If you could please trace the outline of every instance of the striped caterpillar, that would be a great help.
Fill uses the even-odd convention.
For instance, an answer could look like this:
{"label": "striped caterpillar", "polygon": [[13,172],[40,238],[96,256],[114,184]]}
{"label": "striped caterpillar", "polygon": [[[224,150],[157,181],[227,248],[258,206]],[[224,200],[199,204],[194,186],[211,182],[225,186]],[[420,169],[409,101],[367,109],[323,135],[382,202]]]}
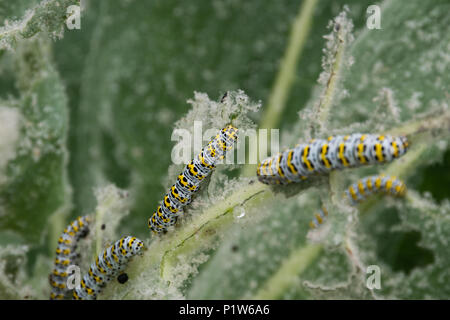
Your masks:
{"label": "striped caterpillar", "polygon": [[[351,185],[347,189],[344,193],[344,197],[348,199],[351,205],[354,206],[365,200],[371,195],[378,193],[383,193],[398,197],[404,196],[406,192],[406,187],[403,181],[400,180],[393,176],[376,175],[372,176],[366,177]],[[326,219],[328,213],[326,208],[322,207],[319,212],[314,214],[314,218],[309,224],[312,229],[318,228]]]}
{"label": "striped caterpillar", "polygon": [[58,245],[56,251],[56,257],[54,263],[54,268],[49,277],[49,281],[52,288],[50,296],[50,299],[64,299],[70,291],[67,288],[67,280],[68,276],[67,269],[70,265],[74,264],[77,257],[75,251],[79,240],[85,237],[89,232],[89,223],[91,222],[90,218],[86,216],[82,216],[70,223],[58,240]]}
{"label": "striped caterpillar", "polygon": [[324,207],[323,207],[318,211],[320,212],[315,213],[314,216],[313,220],[311,220],[309,226],[313,229],[317,228],[325,221],[327,216],[328,216],[328,212],[326,208]]}
{"label": "striped caterpillar", "polygon": [[224,158],[226,151],[231,149],[237,139],[238,129],[231,125],[228,125],[219,132],[214,139],[209,142],[202,150],[199,155],[194,158],[184,169],[182,173],[178,176],[176,183],[171,187],[165,195],[161,203],[148,221],[149,228],[155,233],[159,233],[165,230],[170,226],[175,224],[178,216],[183,213],[183,207],[189,204],[192,200],[192,195],[198,191],[201,183],[214,169],[217,161]]}
{"label": "striped caterpillar", "polygon": [[94,263],[92,263],[88,272],[81,281],[80,286],[74,289],[73,294],[73,299],[78,300],[95,300],[97,296],[110,280],[124,274],[123,271],[130,260],[136,255],[140,255],[144,245],[143,242],[135,237],[127,236],[128,237],[123,237],[107,248],[101,253],[97,257]]}
{"label": "striped caterpillar", "polygon": [[257,175],[260,182],[267,184],[285,184],[302,181],[315,174],[326,174],[333,170],[372,164],[389,162],[400,157],[406,153],[408,146],[407,138],[403,136],[395,137],[381,135],[365,134],[356,133],[348,136],[332,136],[327,139],[314,139],[308,144],[303,144],[297,145],[294,149],[290,149],[262,161],[257,168]]}
{"label": "striped caterpillar", "polygon": [[367,198],[369,196],[373,194],[382,192],[391,195],[400,197],[404,195],[406,191],[406,187],[403,181],[400,180],[395,177],[380,175],[375,175],[373,176],[366,177],[353,184],[345,191],[345,195],[349,200],[351,205],[356,205]]}

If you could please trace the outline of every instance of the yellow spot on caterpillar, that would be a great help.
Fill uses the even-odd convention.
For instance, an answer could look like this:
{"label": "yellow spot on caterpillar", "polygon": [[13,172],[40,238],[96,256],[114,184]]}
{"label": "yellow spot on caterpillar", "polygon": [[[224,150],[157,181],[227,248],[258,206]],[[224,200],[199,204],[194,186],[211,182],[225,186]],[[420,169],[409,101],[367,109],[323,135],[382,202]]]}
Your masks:
{"label": "yellow spot on caterpillar", "polygon": [[132,250],[132,246],[134,242],[133,238],[130,238],[127,244],[126,248],[130,250]]}
{"label": "yellow spot on caterpillar", "polygon": [[399,153],[399,149],[397,144],[394,140],[394,142],[392,142],[392,146],[394,150],[393,155],[396,159],[398,157]]}
{"label": "yellow spot on caterpillar", "polygon": [[322,147],[321,154],[321,158],[326,168],[331,168],[331,164],[330,163],[326,157],[326,155],[328,151],[328,144],[324,144]]}
{"label": "yellow spot on caterpillar", "polygon": [[361,180],[360,182],[359,180],[358,185],[358,189],[361,194],[364,195],[365,191],[364,193],[364,185]]}
{"label": "yellow spot on caterpillar", "polygon": [[309,171],[313,171],[314,170],[310,162],[307,158],[309,151],[310,148],[308,144],[304,149],[303,152],[302,161],[303,159],[303,161],[306,165]]}
{"label": "yellow spot on caterpillar", "polygon": [[284,178],[285,176],[281,169],[280,164],[282,157],[281,153],[279,156],[278,154],[278,157],[276,165],[278,173],[280,176],[280,177]]}
{"label": "yellow spot on caterpillar", "polygon": [[267,166],[268,170],[270,176],[273,176],[272,165],[272,161],[273,161],[271,158]]}
{"label": "yellow spot on caterpillar", "polygon": [[357,200],[357,196],[355,190],[354,191],[353,186],[350,186],[349,189],[348,189],[351,196],[353,200]]}
{"label": "yellow spot on caterpillar", "polygon": [[397,179],[395,177],[391,177],[391,178],[387,180],[385,187],[386,190],[390,190],[392,187],[393,180]]}
{"label": "yellow spot on caterpillar", "polygon": [[339,146],[339,151],[338,156],[344,166],[348,166],[349,164],[349,163],[347,159],[344,155],[345,148],[345,144],[344,143],[340,143]]}
{"label": "yellow spot on caterpillar", "polygon": [[363,156],[364,149],[364,145],[365,144],[362,143],[358,144],[357,149],[357,153],[360,163],[365,164],[367,161],[364,155]]}
{"label": "yellow spot on caterpillar", "polygon": [[323,220],[320,214],[316,213],[315,212],[315,216],[319,224],[322,224],[323,222]]}
{"label": "yellow spot on caterpillar", "polygon": [[291,150],[288,154],[287,164],[289,169],[291,173],[295,175],[298,174],[297,170],[296,170],[291,161],[292,161],[293,151]]}
{"label": "yellow spot on caterpillar", "polygon": [[376,143],[378,144],[375,144],[376,155],[377,159],[379,162],[383,162],[384,160],[384,158],[382,150],[382,145],[380,143]]}
{"label": "yellow spot on caterpillar", "polygon": [[378,176],[375,180],[375,185],[376,189],[379,189],[381,186],[382,179],[381,176]]}

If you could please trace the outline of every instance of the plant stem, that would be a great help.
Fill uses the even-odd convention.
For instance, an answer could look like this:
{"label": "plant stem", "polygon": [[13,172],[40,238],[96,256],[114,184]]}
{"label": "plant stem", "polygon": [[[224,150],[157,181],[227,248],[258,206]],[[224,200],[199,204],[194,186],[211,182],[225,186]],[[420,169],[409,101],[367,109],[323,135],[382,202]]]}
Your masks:
{"label": "plant stem", "polygon": [[[182,224],[179,228],[168,234],[157,238],[151,243],[143,255],[142,259],[136,259],[130,263],[127,273],[130,277],[128,289],[133,287],[133,281],[139,281],[137,275],[149,270],[153,266],[160,264],[160,274],[164,279],[169,280],[174,266],[173,262],[176,254],[196,251],[200,248],[206,246],[211,238],[211,234],[218,229],[223,230],[231,226],[234,220],[228,217],[235,207],[243,205],[257,196],[268,197],[272,195],[268,186],[253,180],[252,183],[236,190],[234,193],[205,210],[200,214],[193,216],[189,223]],[[107,298],[114,290],[114,285],[107,287],[102,298]],[[123,294],[132,297],[133,293],[128,292]],[[211,228],[205,228],[207,224]]]}
{"label": "plant stem", "polygon": [[[265,188],[259,186],[249,193],[246,199],[240,201],[240,203],[229,209],[224,213],[213,218],[202,225],[195,231],[195,235],[190,236],[186,238],[176,246],[164,252],[161,260],[160,267],[161,277],[169,281],[171,277],[176,257],[181,254],[186,255],[190,255],[202,249],[212,245],[213,242],[218,230],[222,230],[229,227],[234,221],[232,213],[235,206],[240,206],[244,207],[253,206],[255,201],[259,200],[268,199],[272,194],[269,192],[265,192]],[[260,198],[256,196],[261,195]]]}
{"label": "plant stem", "polygon": [[291,254],[281,265],[277,272],[271,276],[256,294],[251,299],[259,300],[276,299],[280,297],[286,289],[296,282],[297,277],[303,273],[313,261],[315,261],[322,250],[322,246],[317,244],[307,244],[298,248],[294,251]]}
{"label": "plant stem", "polygon": [[424,133],[436,130],[441,131],[450,131],[450,111],[440,110],[422,118],[409,121],[404,125],[398,127],[388,131],[389,134],[396,135],[406,135],[415,136]]}
{"label": "plant stem", "polygon": [[302,5],[296,17],[292,27],[288,44],[273,86],[269,97],[267,106],[260,122],[260,127],[269,129],[278,125],[282,113],[286,104],[296,71],[296,67],[303,50],[308,35],[311,28],[312,20],[318,0],[305,0]]}
{"label": "plant stem", "polygon": [[[336,50],[334,54],[334,62],[330,71],[328,79],[326,85],[316,108],[316,120],[313,125],[313,129],[323,130],[327,124],[329,116],[336,92],[337,84],[341,71],[342,73],[343,60],[345,49],[347,45],[346,39],[346,35],[341,27],[337,35],[338,43]],[[315,125],[318,128],[314,128]]]}
{"label": "plant stem", "polygon": [[[270,135],[270,129],[275,128],[279,123],[283,112],[285,108],[297,69],[297,65],[305,46],[305,43],[310,31],[315,9],[319,0],[304,0],[292,26],[288,43],[272,88],[269,96],[267,105],[264,110],[260,123],[260,128],[267,128]],[[256,170],[256,165],[246,165],[242,171],[242,176],[248,177],[253,176]]]}

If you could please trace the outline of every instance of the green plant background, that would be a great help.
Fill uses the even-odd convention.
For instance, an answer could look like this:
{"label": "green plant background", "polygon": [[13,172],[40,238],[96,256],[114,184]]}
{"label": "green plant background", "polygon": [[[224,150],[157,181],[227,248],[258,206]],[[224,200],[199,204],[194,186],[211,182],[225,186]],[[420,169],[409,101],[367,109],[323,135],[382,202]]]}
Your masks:
{"label": "green plant background", "polygon": [[[206,120],[205,102],[210,106],[228,90],[262,104],[260,110],[247,116],[263,128],[280,128],[281,146],[290,147],[313,136],[357,132],[382,132],[407,134],[413,145],[405,158],[390,165],[337,172],[302,186],[272,189],[253,181],[254,167],[218,168],[208,187],[179,226],[166,235],[147,243],[148,251],[129,266],[130,281],[124,285],[110,284],[100,299],[242,298],[297,299],[449,298],[450,292],[448,241],[450,237],[449,169],[450,155],[448,149],[450,121],[449,99],[450,5],[447,1],[383,1],[381,6],[381,30],[366,29],[366,8],[374,2],[362,0],[334,1],[201,0],[187,1],[160,0],[144,1],[85,1],[80,30],[68,30],[65,25],[67,6],[80,3],[75,0],[0,0],[0,126],[11,125],[11,131],[0,131],[0,299],[46,299],[49,293],[48,276],[51,269],[57,238],[71,218],[89,213],[96,217],[96,227],[86,245],[88,249],[82,259],[84,268],[103,246],[128,233],[149,240],[151,236],[145,224],[179,167],[171,165],[172,132],[175,127],[190,127],[192,119],[186,116],[191,109],[205,111],[197,120]],[[395,174],[406,181],[409,192],[404,200],[376,198],[351,211],[337,196],[353,180],[376,172]],[[322,232],[308,234],[308,222],[322,201],[329,209],[330,217]],[[382,269],[382,288],[370,290],[366,287],[366,266],[377,265]],[[98,227],[103,221],[108,227],[104,233]]]}

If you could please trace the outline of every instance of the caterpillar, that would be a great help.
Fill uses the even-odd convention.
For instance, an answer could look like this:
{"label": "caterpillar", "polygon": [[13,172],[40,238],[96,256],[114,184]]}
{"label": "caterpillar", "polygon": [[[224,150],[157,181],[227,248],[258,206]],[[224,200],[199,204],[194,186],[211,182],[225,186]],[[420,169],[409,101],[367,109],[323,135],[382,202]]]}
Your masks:
{"label": "caterpillar", "polygon": [[[355,206],[366,199],[373,194],[383,192],[387,194],[399,197],[404,196],[406,192],[406,187],[403,181],[399,180],[394,176],[375,175],[373,176],[366,177],[351,185],[347,189],[344,193],[344,197],[348,199],[351,205]],[[328,210],[323,206],[318,212],[314,214],[314,218],[309,223],[310,228],[314,229],[319,227],[326,219],[328,215]]]}
{"label": "caterpillar", "polygon": [[311,220],[309,226],[313,229],[317,228],[325,221],[327,216],[328,216],[328,212],[326,208],[324,207],[323,207],[318,211],[320,212],[315,213],[314,216],[313,220]]}
{"label": "caterpillar", "polygon": [[149,228],[156,234],[165,230],[176,223],[177,219],[183,212],[183,207],[191,203],[193,194],[199,190],[202,181],[204,181],[214,169],[217,161],[224,158],[226,152],[232,148],[237,138],[238,129],[232,125],[228,125],[219,132],[201,151],[196,157],[187,164],[182,172],[178,175],[176,183],[172,185],[165,195],[161,204],[157,208],[148,221]]}
{"label": "caterpillar", "polygon": [[345,136],[331,136],[327,139],[312,139],[309,144],[299,144],[294,149],[290,149],[276,155],[268,158],[259,163],[257,170],[258,181],[267,184],[285,184],[302,181],[315,174],[326,174],[333,170],[372,164],[389,162],[404,155],[407,151],[408,147],[408,142],[406,136],[395,137],[384,135],[364,134],[357,133]]}
{"label": "caterpillar", "polygon": [[82,216],[70,223],[65,229],[63,233],[58,240],[58,245],[56,251],[56,257],[54,263],[54,267],[49,277],[49,281],[51,286],[50,300],[56,300],[64,299],[70,291],[67,288],[67,278],[68,276],[67,269],[70,265],[75,264],[74,260],[78,257],[75,251],[78,243],[80,239],[85,237],[89,232],[89,224],[91,221],[88,216]]}
{"label": "caterpillar", "polygon": [[376,193],[383,192],[391,195],[400,197],[404,195],[406,191],[406,187],[403,181],[400,180],[393,176],[376,175],[372,176],[366,177],[353,184],[345,191],[344,196],[349,200],[351,205],[356,205],[367,198],[369,196]]}
{"label": "caterpillar", "polygon": [[[139,255],[143,252],[141,250],[144,246],[143,242],[135,237],[127,236],[120,239],[111,246],[107,247],[104,251],[97,256],[96,260],[92,263],[88,272],[84,275],[79,287],[76,287],[73,292],[73,300],[95,300],[97,296],[110,280],[117,277],[119,282],[122,283],[119,278],[128,263],[135,255]],[[127,279],[129,278],[125,273]]]}

